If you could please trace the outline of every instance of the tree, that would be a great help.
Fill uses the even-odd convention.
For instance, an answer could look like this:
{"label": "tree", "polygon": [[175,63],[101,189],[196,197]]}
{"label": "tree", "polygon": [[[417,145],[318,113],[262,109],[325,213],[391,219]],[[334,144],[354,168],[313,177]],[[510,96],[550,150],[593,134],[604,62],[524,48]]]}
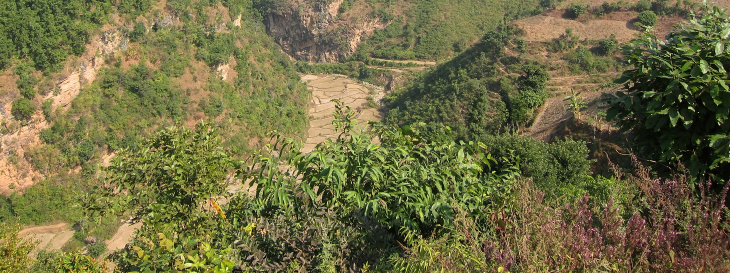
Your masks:
{"label": "tree", "polygon": [[566,12],[567,17],[574,19],[578,18],[581,15],[588,11],[589,7],[590,6],[582,4],[578,4],[572,3],[568,8]]}
{"label": "tree", "polygon": [[11,109],[11,113],[15,119],[22,121],[26,121],[30,120],[35,110],[35,106],[31,102],[29,99],[22,97],[15,100],[12,104]]}
{"label": "tree", "polygon": [[571,88],[571,95],[565,97],[563,101],[569,101],[568,105],[573,114],[575,119],[580,120],[581,120],[581,110],[587,108],[587,104],[583,101],[582,92],[575,93],[574,89]]}
{"label": "tree", "polygon": [[658,20],[657,15],[652,11],[648,10],[640,13],[637,17],[637,21],[641,26],[646,27],[651,27],[655,26]]}
{"label": "tree", "polygon": [[603,39],[599,41],[598,52],[598,54],[605,56],[613,55],[615,53],[618,42],[616,38],[615,34],[612,33],[610,37],[607,39]]}
{"label": "tree", "polygon": [[727,46],[730,33],[730,23],[724,10],[713,8],[703,18],[695,19],[671,32],[664,41],[649,33],[643,34],[643,38],[634,40],[624,48],[623,55],[633,68],[625,71],[617,82],[625,84],[626,92],[618,92],[610,102],[610,107],[607,113],[609,119],[617,121],[623,131],[631,131],[635,139],[634,143],[640,151],[663,162],[682,162],[693,175],[728,173],[730,154],[730,82],[726,67],[730,67],[730,50]]}
{"label": "tree", "polygon": [[143,219],[147,226],[159,229],[165,226],[181,234],[195,235],[206,231],[201,227],[210,213],[202,209],[212,197],[221,196],[225,189],[226,179],[232,164],[231,158],[220,148],[220,140],[217,136],[217,131],[210,124],[200,123],[193,132],[189,129],[173,127],[163,130],[146,141],[138,151],[122,150],[111,166],[106,170],[109,175],[109,182],[125,192],[129,198],[126,206],[132,209],[137,217]]}
{"label": "tree", "polygon": [[20,225],[12,225],[5,223],[0,223],[0,272],[26,272],[31,263],[31,260],[29,254],[34,248],[34,242],[30,240],[23,240],[17,235],[20,230]]}
{"label": "tree", "polygon": [[634,5],[634,9],[639,12],[650,10],[652,6],[651,0],[640,0]]}

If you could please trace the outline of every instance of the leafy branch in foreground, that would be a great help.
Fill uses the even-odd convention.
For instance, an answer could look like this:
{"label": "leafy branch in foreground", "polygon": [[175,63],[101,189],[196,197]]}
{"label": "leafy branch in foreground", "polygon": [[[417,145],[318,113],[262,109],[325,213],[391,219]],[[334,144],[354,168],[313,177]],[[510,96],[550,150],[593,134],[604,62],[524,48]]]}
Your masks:
{"label": "leafy branch in foreground", "polygon": [[165,129],[146,141],[142,149],[134,151],[122,150],[111,165],[106,170],[109,183],[116,188],[115,192],[122,192],[127,199],[123,200],[126,207],[132,209],[135,217],[144,221],[146,225],[158,227],[165,226],[183,234],[197,234],[206,233],[201,228],[210,214],[202,208],[211,198],[223,195],[229,170],[233,167],[233,161],[220,147],[220,140],[217,136],[217,131],[210,124],[200,123],[194,130],[174,127]]}
{"label": "leafy branch in foreground", "polygon": [[[516,167],[506,167],[499,171],[492,170],[491,166],[496,163],[481,143],[455,143],[444,134],[427,140],[420,135],[421,125],[407,126],[400,129],[378,127],[365,134],[349,133],[352,128],[351,111],[339,104],[335,124],[344,132],[337,140],[324,142],[313,152],[306,155],[289,148],[292,141],[281,141],[277,153],[283,157],[260,157],[245,174],[244,180],[250,179],[250,187],[256,186],[256,199],[260,210],[279,209],[286,210],[299,208],[310,204],[316,207],[334,208],[341,216],[365,215],[391,228],[408,233],[429,234],[440,227],[451,226],[454,215],[454,203],[465,210],[479,222],[487,221],[488,208],[504,201],[511,188],[510,183],[518,172]],[[377,136],[383,145],[378,145],[370,141]],[[294,198],[301,195],[305,198]]]}
{"label": "leafy branch in foreground", "polygon": [[722,180],[730,178],[730,119],[730,78],[726,70],[730,65],[730,33],[730,23],[725,11],[714,7],[701,18],[694,18],[668,35],[666,42],[647,32],[623,48],[626,61],[635,68],[625,71],[617,83],[625,84],[626,92],[619,92],[612,99],[607,113],[609,119],[617,121],[623,131],[631,131],[635,138],[633,142],[639,151],[665,162],[682,163],[689,168],[691,174],[696,176],[715,175]]}

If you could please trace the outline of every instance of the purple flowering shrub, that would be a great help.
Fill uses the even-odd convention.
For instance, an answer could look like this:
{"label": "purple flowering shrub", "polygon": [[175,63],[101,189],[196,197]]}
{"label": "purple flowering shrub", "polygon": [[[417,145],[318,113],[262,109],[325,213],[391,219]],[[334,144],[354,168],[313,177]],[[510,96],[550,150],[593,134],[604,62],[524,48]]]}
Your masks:
{"label": "purple flowering shrub", "polygon": [[640,168],[636,176],[629,177],[636,185],[639,191],[627,210],[631,212],[628,217],[622,217],[619,212],[621,207],[611,199],[599,207],[590,202],[590,197],[586,195],[575,203],[555,208],[544,202],[542,193],[534,189],[528,180],[518,194],[515,210],[504,219],[508,224],[502,228],[497,224],[494,239],[484,241],[484,250],[487,260],[506,269],[529,272],[562,271],[591,271],[640,272],[673,271],[730,272],[730,241],[728,235],[728,215],[725,200],[728,190],[727,184],[719,194],[710,192],[711,183],[702,183],[693,190],[684,176],[669,180],[651,179],[647,170]]}

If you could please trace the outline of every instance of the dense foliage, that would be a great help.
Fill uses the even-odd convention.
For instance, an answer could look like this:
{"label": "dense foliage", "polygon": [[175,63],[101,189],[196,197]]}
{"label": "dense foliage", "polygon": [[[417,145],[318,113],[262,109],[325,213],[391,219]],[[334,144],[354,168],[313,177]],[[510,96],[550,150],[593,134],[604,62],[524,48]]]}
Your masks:
{"label": "dense foliage", "polygon": [[26,272],[26,269],[32,264],[29,255],[33,248],[34,241],[30,240],[24,240],[17,235],[20,229],[20,225],[14,225],[4,222],[0,222],[0,255],[0,271],[5,272]]}
{"label": "dense foliage", "polygon": [[[595,198],[579,195],[566,197],[567,205],[555,205],[529,180],[518,180],[510,160],[494,160],[481,143],[455,143],[446,135],[422,135],[421,126],[399,128],[379,127],[363,134],[355,133],[349,109],[340,108],[336,122],[341,134],[339,138],[321,143],[311,154],[301,154],[292,139],[281,139],[249,161],[240,165],[238,171],[245,190],[231,196],[226,205],[219,207],[214,201],[200,200],[194,214],[206,223],[205,233],[190,239],[178,225],[145,225],[133,244],[120,253],[118,260],[123,270],[165,270],[198,268],[226,272],[234,268],[245,271],[339,271],[354,270],[422,272],[438,268],[448,271],[543,271],[564,268],[571,270],[606,269],[641,271],[671,268],[678,270],[727,270],[728,227],[723,218],[725,190],[717,195],[707,191],[710,185],[702,184],[702,195],[695,195],[684,178],[667,181],[652,179],[643,167],[630,179],[588,183]],[[215,139],[215,134],[198,129],[206,138],[187,137],[174,149],[187,151]],[[185,177],[196,172],[196,168],[185,164],[188,160],[170,156],[165,161],[182,167],[176,172]],[[160,133],[155,138],[186,135],[185,129]],[[176,214],[175,210],[161,209],[155,212],[159,217]],[[153,177],[165,177],[156,171],[148,168],[144,173]],[[370,142],[374,136],[380,137],[381,145]],[[135,160],[127,155],[120,162]]]}
{"label": "dense foliage", "polygon": [[550,77],[542,66],[505,53],[503,48],[514,46],[510,43],[515,37],[516,28],[503,26],[497,30],[488,32],[479,43],[463,53],[414,81],[403,90],[397,91],[386,99],[389,110],[385,120],[391,124],[410,124],[416,122],[426,122],[430,127],[437,128],[446,125],[451,127],[456,137],[462,139],[478,139],[490,134],[512,130],[528,125],[532,121],[534,109],[542,104],[546,96],[545,87]]}
{"label": "dense foliage", "polygon": [[[192,124],[201,119],[217,119],[216,129],[223,131],[223,146],[232,148],[234,154],[239,155],[256,147],[269,131],[276,130],[286,136],[299,137],[306,127],[306,108],[310,93],[300,81],[293,64],[264,31],[247,1],[169,1],[167,9],[148,12],[151,1],[122,1],[118,7],[130,5],[126,12],[131,16],[144,15],[132,24],[119,26],[108,31],[133,42],[113,56],[101,55],[106,61],[102,69],[98,70],[94,82],[85,82],[78,96],[66,107],[54,107],[52,100],[41,101],[36,93],[45,96],[60,89],[47,74],[38,73],[30,60],[24,59],[14,62],[12,71],[17,75],[16,85],[21,94],[13,104],[12,111],[20,126],[45,119],[49,127],[40,131],[41,144],[28,147],[22,154],[8,153],[8,163],[20,170],[31,168],[43,177],[35,185],[7,196],[0,196],[0,222],[40,225],[55,221],[65,221],[79,228],[64,249],[71,251],[82,248],[96,254],[104,246],[86,239],[105,240],[113,235],[120,223],[117,215],[83,214],[79,206],[99,206],[86,193],[99,183],[97,173],[106,156],[121,150],[138,151],[142,139],[161,128],[174,124],[188,122]],[[242,25],[238,27],[229,24],[216,31],[220,18],[207,16],[211,10],[230,13],[231,18],[242,14]],[[159,23],[152,14],[165,13],[174,8],[180,14],[178,23],[169,25]],[[222,64],[230,64],[229,78],[222,80],[216,70]],[[4,133],[16,131],[19,127],[10,120],[3,122]]]}
{"label": "dense foliage", "polygon": [[115,7],[120,13],[132,15],[136,13],[145,12],[150,6],[150,0],[116,1],[94,1],[72,0],[68,1],[46,0],[37,1],[19,0],[3,1],[0,5],[0,69],[6,68],[11,58],[30,59],[37,70],[58,69],[71,54],[78,55],[85,52],[90,33],[108,21],[108,16]]}
{"label": "dense foliage", "polygon": [[122,161],[117,160],[110,165],[107,170],[110,174],[106,180],[131,197],[125,205],[134,209],[133,213],[134,217],[142,220],[148,225],[164,231],[166,225],[175,225],[170,228],[186,235],[200,235],[203,230],[198,213],[200,204],[224,192],[227,173],[232,166],[229,156],[220,149],[220,139],[216,138],[213,129],[208,124],[200,123],[194,132],[186,129],[170,128],[158,132],[155,137],[143,144],[144,149],[133,151],[121,150],[118,159],[126,159]]}
{"label": "dense foliage", "polygon": [[407,60],[412,59],[425,59],[440,60],[464,51],[484,33],[491,30],[506,20],[511,20],[536,14],[541,11],[536,0],[504,1],[463,1],[430,0],[426,1],[367,1],[371,2],[382,2],[384,11],[392,14],[396,10],[405,10],[395,16],[390,15],[393,19],[386,28],[377,31],[363,44],[359,46],[358,51],[367,52],[378,58]]}
{"label": "dense foliage", "polygon": [[728,18],[724,11],[714,8],[701,17],[692,19],[689,23],[681,26],[667,36],[666,42],[648,33],[624,47],[624,57],[635,67],[626,71],[618,81],[625,84],[626,92],[619,92],[612,102],[607,116],[619,123],[623,130],[631,130],[637,150],[663,162],[682,163],[689,168],[693,175],[714,174],[721,180],[727,179],[730,145],[730,121],[730,91],[726,67],[730,67],[730,48],[726,47],[730,33]]}
{"label": "dense foliage", "polygon": [[658,19],[656,14],[652,11],[647,10],[642,12],[638,15],[636,20],[641,26],[648,27],[652,27],[657,24]]}
{"label": "dense foliage", "polygon": [[[545,67],[523,57],[529,49],[517,30],[501,23],[469,50],[468,29],[457,32],[459,40],[450,45],[450,25],[433,19],[454,1],[414,1],[423,14],[393,18],[387,8],[373,13],[392,24],[388,31],[396,33],[371,44],[374,53],[393,58],[438,58],[458,51],[463,53],[418,78],[388,99],[387,123],[358,128],[352,110],[338,103],[334,123],[339,137],[322,142],[311,153],[300,153],[298,134],[306,127],[305,106],[308,96],[289,59],[264,35],[258,12],[281,7],[285,1],[168,1],[163,10],[178,17],[173,25],[137,20],[121,28],[133,44],[132,49],[108,60],[108,64],[67,108],[54,110],[50,99],[40,107],[36,93],[43,93],[31,62],[14,63],[14,49],[5,52],[1,46],[11,40],[0,36],[0,64],[13,65],[20,99],[41,110],[50,126],[39,135],[44,144],[24,150],[25,160],[48,179],[0,201],[0,271],[39,272],[103,272],[108,266],[95,258],[107,251],[103,241],[116,231],[121,217],[144,223],[128,246],[108,256],[120,272],[342,272],[506,272],[587,271],[616,272],[695,271],[726,272],[730,269],[730,228],[725,202],[730,185],[714,187],[705,176],[689,178],[675,172],[671,178],[659,177],[633,159],[636,172],[628,176],[618,169],[608,178],[591,174],[588,145],[600,144],[561,138],[549,143],[511,134],[530,124],[534,110],[544,102],[549,75]],[[728,22],[721,11],[717,10],[677,30],[665,43],[648,34],[624,49],[632,67],[622,79],[629,91],[614,98],[611,116],[633,133],[640,151],[666,162],[682,162],[696,172],[706,171],[724,179],[730,143],[725,122],[729,99],[726,79]],[[617,40],[583,41],[570,32],[543,46],[567,61],[571,73],[604,72]],[[39,252],[35,262],[28,258],[32,246],[19,241],[18,228],[5,223],[38,224],[54,220],[73,222],[76,232],[62,252]],[[345,63],[317,65],[298,63],[297,69],[313,73],[341,73],[372,80],[386,62],[365,58]],[[146,14],[153,1],[125,0],[111,6],[100,1],[86,1],[83,5],[115,7],[131,18]],[[504,3],[507,19],[534,12],[516,2]],[[220,23],[220,10],[244,18],[241,27]],[[580,93],[572,92],[568,98],[580,123]],[[109,152],[118,156],[99,172],[99,164]],[[228,64],[232,67],[226,80],[214,71]],[[666,0],[645,9],[669,10]],[[371,1],[375,7],[393,7],[391,1]],[[345,0],[340,9],[352,9],[356,0]],[[18,162],[19,155],[11,150],[7,162]],[[194,130],[183,127],[204,119]],[[540,1],[546,9],[558,1]],[[265,134],[278,130],[270,140]],[[412,18],[428,20],[414,24]],[[466,0],[463,4],[482,8]],[[502,14],[498,8],[487,13]]]}

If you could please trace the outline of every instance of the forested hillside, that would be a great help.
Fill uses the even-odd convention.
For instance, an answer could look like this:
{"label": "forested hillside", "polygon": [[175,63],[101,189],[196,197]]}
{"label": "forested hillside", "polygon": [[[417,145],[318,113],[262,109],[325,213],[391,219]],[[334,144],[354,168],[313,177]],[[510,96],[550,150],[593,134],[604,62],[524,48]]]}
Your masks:
{"label": "forested hillside", "polygon": [[[9,137],[29,128],[36,129],[38,141],[27,143],[8,143],[3,153],[9,168],[29,170],[36,185],[27,190],[25,195],[3,196],[3,222],[16,218],[23,224],[42,223],[57,220],[73,221],[79,215],[72,202],[54,200],[74,199],[96,183],[98,169],[103,160],[121,149],[137,149],[142,138],[164,127],[176,124],[193,124],[202,119],[214,121],[224,132],[225,145],[240,155],[262,142],[270,131],[276,130],[288,136],[300,136],[306,128],[306,110],[308,92],[300,81],[291,62],[265,33],[255,10],[246,1],[208,2],[167,2],[167,7],[148,2],[115,4],[102,2],[78,2],[80,6],[65,11],[95,10],[103,13],[91,15],[70,13],[68,18],[56,17],[62,29],[77,31],[78,39],[55,30],[57,23],[47,22],[30,28],[18,18],[25,12],[52,13],[63,11],[67,5],[55,1],[26,3],[19,0],[16,4],[20,11],[4,10],[5,30],[16,46],[7,63],[18,76],[15,86],[6,86],[4,99],[12,98],[12,119],[4,119],[4,134]],[[72,79],[77,68],[64,61],[83,63],[88,55],[86,42],[93,38],[101,40],[116,40],[114,54],[106,54],[100,49],[89,47],[93,62],[103,62],[82,67],[82,82],[86,72],[96,68],[93,81],[85,82],[77,96],[66,106],[58,103],[65,87],[52,79],[67,75]],[[42,37],[62,44],[39,46],[28,37]],[[19,186],[4,181],[3,187],[10,187]],[[112,20],[111,14],[121,17]]]}
{"label": "forested hillside", "polygon": [[[728,189],[730,90],[730,15],[719,8],[694,3],[644,0],[630,2],[378,0],[141,0],[33,1],[9,0],[0,4],[0,111],[0,254],[0,272],[549,272],[727,272],[730,268],[730,211],[726,206]],[[556,33],[535,34],[541,21],[571,26]],[[33,241],[32,235],[53,226],[67,229]],[[363,107],[368,107],[370,121],[382,115],[382,122],[358,124]],[[309,122],[326,129],[328,135],[307,136]],[[596,20],[613,30],[590,34]],[[320,82],[339,81],[311,89],[323,95],[314,98],[307,88]],[[329,110],[334,117],[329,125],[321,116]],[[552,128],[534,133],[539,126]]]}

